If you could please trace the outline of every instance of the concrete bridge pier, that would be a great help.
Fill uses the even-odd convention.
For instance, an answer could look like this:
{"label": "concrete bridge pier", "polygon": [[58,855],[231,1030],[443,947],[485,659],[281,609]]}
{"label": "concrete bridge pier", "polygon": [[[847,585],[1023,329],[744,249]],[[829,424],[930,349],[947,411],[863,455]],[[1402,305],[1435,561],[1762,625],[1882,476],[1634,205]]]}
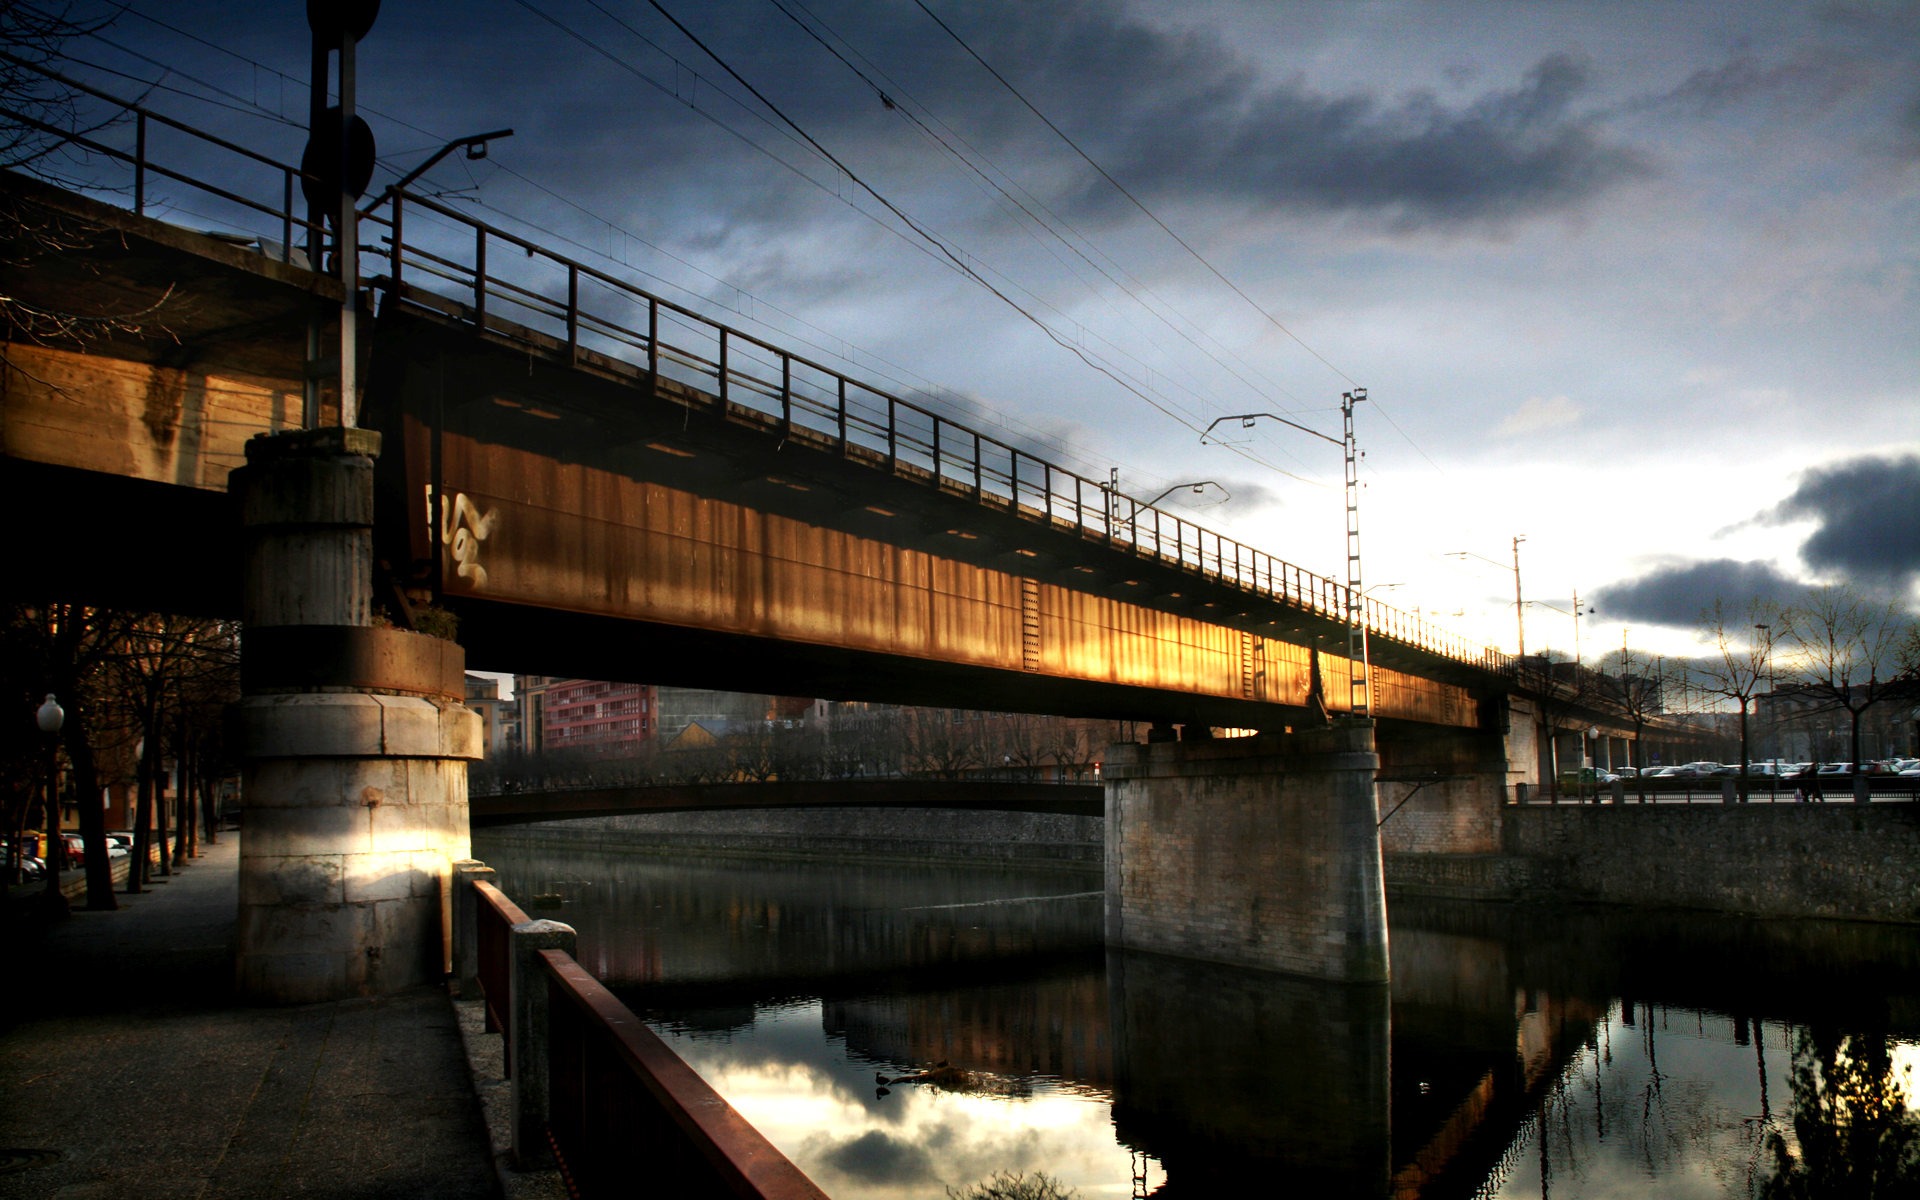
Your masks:
{"label": "concrete bridge pier", "polygon": [[1248,738],[1114,746],[1106,758],[1106,930],[1108,945],[1349,983],[1385,984],[1389,974],[1385,896],[1375,790],[1378,761],[1372,722],[1351,722],[1320,730]]}
{"label": "concrete bridge pier", "polygon": [[247,443],[247,465],[232,473],[231,489],[240,500],[246,549],[242,643],[242,697],[232,716],[244,759],[237,978],[241,994],[266,1003],[306,1003],[389,992],[442,977],[448,968],[451,863],[470,857],[465,762],[481,755],[480,718],[463,706],[464,655],[455,643],[372,624],[373,460],[380,450],[378,433],[334,427],[258,437]]}

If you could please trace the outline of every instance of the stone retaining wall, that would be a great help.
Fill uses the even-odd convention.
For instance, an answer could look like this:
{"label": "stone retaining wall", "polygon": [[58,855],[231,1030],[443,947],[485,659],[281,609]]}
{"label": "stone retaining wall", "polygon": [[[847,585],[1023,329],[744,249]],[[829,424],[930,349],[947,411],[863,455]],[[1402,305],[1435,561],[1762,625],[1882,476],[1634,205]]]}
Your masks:
{"label": "stone retaining wall", "polygon": [[1920,808],[1909,804],[1510,807],[1504,810],[1503,855],[1392,855],[1387,862],[1388,885],[1398,893],[1494,899],[1531,899],[1704,909],[1769,917],[1809,917],[1920,923]]}
{"label": "stone retaining wall", "polygon": [[1102,862],[1103,819],[1050,814],[996,813],[903,809],[809,809],[632,815],[540,823],[516,827],[515,835],[539,842],[588,842],[650,849],[776,857],[856,859],[870,861],[954,861],[1098,871]]}

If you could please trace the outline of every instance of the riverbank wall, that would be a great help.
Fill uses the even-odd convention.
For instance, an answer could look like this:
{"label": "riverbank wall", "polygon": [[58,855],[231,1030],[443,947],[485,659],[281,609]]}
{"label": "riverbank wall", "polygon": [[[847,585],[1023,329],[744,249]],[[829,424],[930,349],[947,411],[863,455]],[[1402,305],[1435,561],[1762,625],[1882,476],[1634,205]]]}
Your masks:
{"label": "riverbank wall", "polygon": [[[1641,908],[1696,909],[1760,917],[1822,918],[1920,924],[1920,807],[1908,804],[1503,806],[1467,840],[1472,849],[1388,849],[1383,858],[1388,899],[1433,898],[1539,904],[1606,904]],[[513,837],[549,846],[590,845],[761,858],[1000,864],[1100,873],[1104,849],[1104,820],[1096,817],[903,809],[808,809],[632,815],[516,826]]]}
{"label": "riverbank wall", "polygon": [[640,814],[536,823],[514,827],[512,837],[538,845],[590,845],[761,858],[847,860],[870,862],[941,862],[1032,867],[1099,873],[1103,863],[1104,823],[1103,818],[1049,814],[918,809],[859,808]]}
{"label": "riverbank wall", "polygon": [[1690,908],[1765,917],[1823,918],[1920,924],[1920,807],[1909,804],[1627,805],[1508,806],[1499,810],[1499,851],[1491,853],[1390,853],[1385,861],[1389,894],[1469,899],[1609,904],[1653,908]]}

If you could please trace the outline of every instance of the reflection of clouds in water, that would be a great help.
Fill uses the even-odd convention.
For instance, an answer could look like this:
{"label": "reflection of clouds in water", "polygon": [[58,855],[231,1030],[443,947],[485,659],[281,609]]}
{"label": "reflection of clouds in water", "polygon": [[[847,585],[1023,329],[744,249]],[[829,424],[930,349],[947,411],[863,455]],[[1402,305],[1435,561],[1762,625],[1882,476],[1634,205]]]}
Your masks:
{"label": "reflection of clouds in water", "polygon": [[1088,1200],[1131,1193],[1128,1153],[1114,1143],[1108,1097],[1052,1091],[1041,1084],[1026,1098],[968,1094],[908,1083],[877,1097],[871,1065],[846,1061],[843,1045],[821,1043],[819,1004],[761,1012],[751,1025],[723,1036],[690,1034],[670,1026],[659,1030],[681,1056],[796,1165],[839,1200],[946,1200],[948,1186],[961,1187],[1003,1171],[1048,1172]]}
{"label": "reflection of clouds in water", "polygon": [[816,1143],[809,1143],[810,1157],[816,1157],[834,1171],[851,1179],[874,1183],[918,1182],[934,1180],[933,1160],[926,1148],[877,1130],[868,1130],[853,1138],[822,1149]]}

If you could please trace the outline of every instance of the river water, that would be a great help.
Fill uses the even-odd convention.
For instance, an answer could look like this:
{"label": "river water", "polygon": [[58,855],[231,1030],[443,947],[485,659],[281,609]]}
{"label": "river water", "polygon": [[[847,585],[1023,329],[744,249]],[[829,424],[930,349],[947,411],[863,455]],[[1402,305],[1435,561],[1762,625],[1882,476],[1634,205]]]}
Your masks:
{"label": "river water", "polygon": [[[486,831],[475,845],[523,907],[577,928],[580,962],[618,993],[731,1103],[836,1200],[935,1200],[1001,1172],[1044,1172],[1084,1197],[1286,1195],[1325,1197],[1920,1197],[1920,1079],[1920,937],[1913,928],[1398,901],[1390,904],[1392,988],[1332,986],[1104,948],[1098,876],[1057,871],[761,860],[547,845],[527,831]],[[931,1079],[880,1085],[940,1065]]]}

